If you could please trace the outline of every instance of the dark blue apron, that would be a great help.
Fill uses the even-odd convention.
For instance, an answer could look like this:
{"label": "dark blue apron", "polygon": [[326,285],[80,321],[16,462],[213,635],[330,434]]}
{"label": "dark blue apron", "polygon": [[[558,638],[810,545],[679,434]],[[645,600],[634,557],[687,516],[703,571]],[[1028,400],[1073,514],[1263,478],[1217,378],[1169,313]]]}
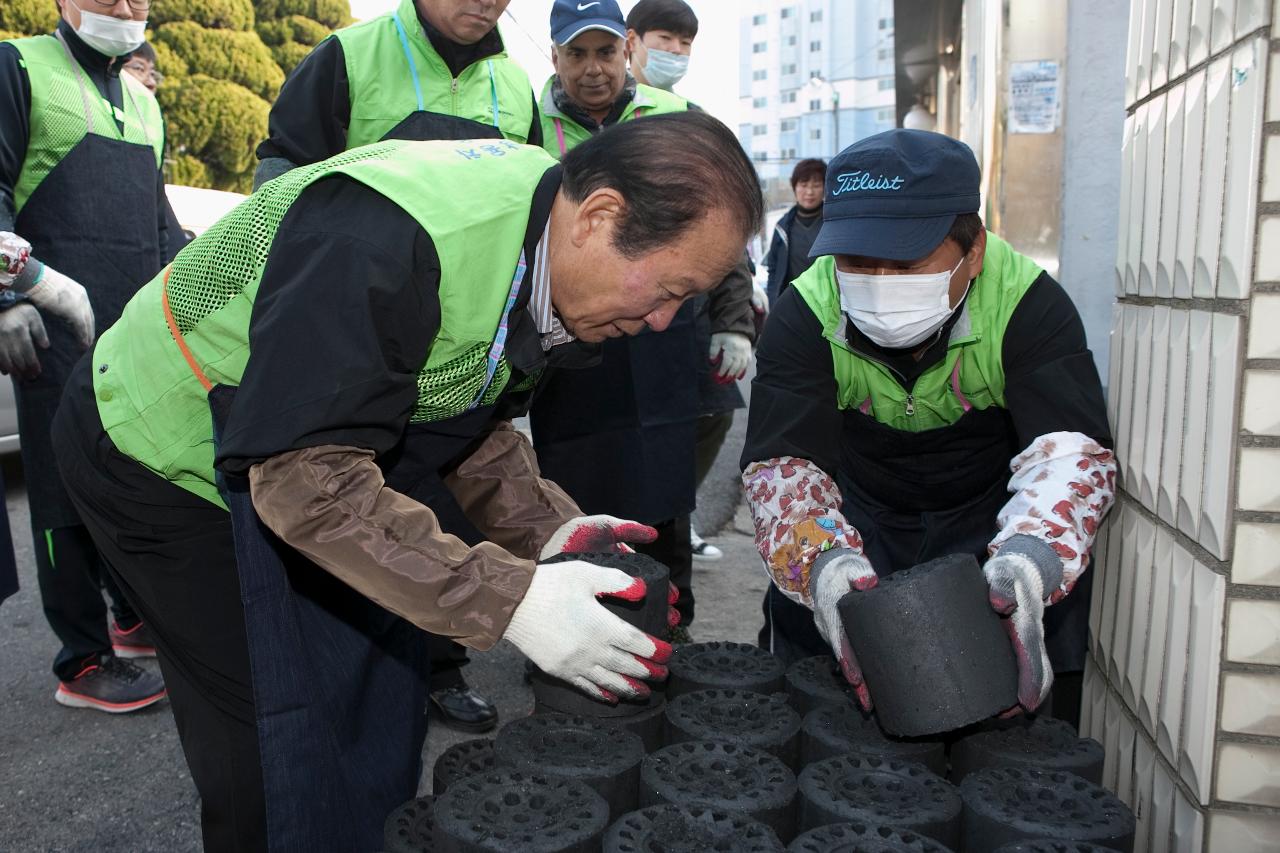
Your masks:
{"label": "dark blue apron", "polygon": [[[219,490],[230,511],[248,647],[264,792],[268,847],[272,851],[371,851],[381,847],[383,822],[391,810],[416,795],[427,723],[424,711],[428,689],[427,634],[358,593],[278,539],[258,518],[246,478],[218,473]],[[447,421],[411,426],[399,446],[379,460],[388,486],[412,496],[432,494],[442,469],[455,462],[493,417],[495,405],[479,405],[503,355],[510,318],[527,267],[522,252],[487,364],[488,378],[468,412]],[[216,449],[233,407],[235,387],[212,385],[188,348],[170,311],[164,290],[164,312],[179,349],[208,394]]]}
{"label": "dark blue apron", "polygon": [[529,416],[541,474],[562,486],[586,514],[608,514],[654,525],[692,512],[696,500],[694,482],[696,419],[699,414],[695,309],[692,300],[684,304],[666,330],[604,341],[600,365],[582,369],[554,371],[539,387]]}
{"label": "dark blue apron", "polygon": [[[263,525],[253,507],[246,478],[219,475],[219,488],[230,510],[249,652],[262,769],[269,850],[276,851],[367,851],[379,848],[386,813],[416,795],[427,723],[423,711],[427,693],[424,635],[408,622],[378,606],[287,546]],[[216,385],[209,395],[217,442],[230,410],[235,389]]]}
{"label": "dark blue apron", "polygon": [[[86,287],[99,334],[112,325],[132,295],[164,266],[159,243],[158,170],[154,147],[124,141],[115,122],[98,128],[86,109],[87,134],[41,182],[18,215],[14,229],[32,244],[32,255]],[[58,475],[50,434],[53,415],[60,401],[62,388],[83,352],[66,323],[45,318],[50,347],[39,352],[42,373],[32,381],[14,378],[22,453],[33,528],[41,531],[81,523]],[[102,97],[62,42],[70,70],[86,99]],[[122,86],[126,110],[139,111],[129,87]]]}

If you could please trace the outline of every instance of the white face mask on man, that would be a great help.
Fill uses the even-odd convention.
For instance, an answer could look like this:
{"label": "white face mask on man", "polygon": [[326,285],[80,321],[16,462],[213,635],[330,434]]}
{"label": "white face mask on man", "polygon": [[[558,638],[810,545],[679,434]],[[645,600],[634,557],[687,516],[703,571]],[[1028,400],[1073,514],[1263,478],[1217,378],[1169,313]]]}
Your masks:
{"label": "white face mask on man", "polygon": [[75,30],[78,37],[91,48],[107,56],[122,56],[136,50],[144,41],[147,21],[125,20],[102,14],[86,11],[72,0],[68,0],[80,13],[80,24]]}
{"label": "white face mask on man", "polygon": [[920,343],[938,330],[949,318],[953,312],[950,302],[950,285],[952,277],[965,260],[964,256],[950,272],[908,275],[849,273],[836,270],[842,310],[864,335],[879,346],[892,349],[908,348]]}
{"label": "white face mask on man", "polygon": [[643,69],[645,77],[649,85],[669,91],[684,77],[687,71],[689,60],[689,56],[653,48],[648,48],[646,61]]}

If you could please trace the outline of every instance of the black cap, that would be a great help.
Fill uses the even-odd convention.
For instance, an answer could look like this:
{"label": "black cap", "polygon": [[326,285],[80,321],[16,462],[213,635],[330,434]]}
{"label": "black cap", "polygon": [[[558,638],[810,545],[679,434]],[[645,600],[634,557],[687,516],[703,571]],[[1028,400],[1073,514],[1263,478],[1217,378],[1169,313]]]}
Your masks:
{"label": "black cap", "polygon": [[969,146],[943,134],[919,130],[895,129],[866,138],[843,150],[829,163],[826,176],[821,229],[811,249],[810,257],[835,254],[857,255],[892,260],[913,260],[930,254],[945,239],[957,215],[977,212],[980,207],[980,168]]}

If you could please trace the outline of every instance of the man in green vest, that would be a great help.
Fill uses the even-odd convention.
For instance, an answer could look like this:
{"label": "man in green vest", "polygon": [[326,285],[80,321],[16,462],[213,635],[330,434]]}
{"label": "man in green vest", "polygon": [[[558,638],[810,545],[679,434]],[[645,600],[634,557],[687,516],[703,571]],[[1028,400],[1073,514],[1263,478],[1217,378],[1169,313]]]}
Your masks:
{"label": "man in green vest", "polygon": [[[826,172],[822,227],[810,252],[818,260],[779,297],[760,347],[742,466],[758,547],[771,578],[761,642],[787,659],[834,652],[866,709],[872,702],[835,607],[843,595],[875,586],[877,578],[949,554],[973,554],[984,565],[992,606],[1007,618],[1019,665],[1019,704],[1031,711],[1043,702],[1057,672],[1083,670],[1089,556],[1097,528],[1113,500],[1116,469],[1100,383],[1076,308],[1050,275],[981,225],[979,166],[968,147],[939,133],[898,129],[867,138],[834,157]],[[1058,716],[1078,707],[1079,692],[1052,707]],[[922,628],[904,619],[904,635]]]}
{"label": "man in green vest", "polygon": [[[62,16],[54,33],[0,43],[0,231],[13,231],[32,245],[28,274],[86,289],[98,330],[107,329],[142,282],[154,275],[169,255],[168,210],[161,167],[165,132],[156,100],[144,86],[121,69],[142,40],[151,0],[58,0]],[[92,325],[47,322],[49,309],[37,299],[14,298],[12,292],[0,296],[0,370],[13,378],[43,611],[62,647],[52,665],[59,684],[53,697],[63,705],[123,713],[158,702],[165,696],[161,678],[123,658],[155,655],[144,624],[116,586],[58,478],[50,437],[50,423],[71,369],[92,339]],[[110,617],[101,592],[104,585],[112,601]]]}
{"label": "man in green vest", "polygon": [[[541,668],[604,700],[648,694],[641,679],[661,675],[669,646],[618,621],[595,601],[597,595],[639,596],[644,591],[623,574],[583,562],[543,563],[559,552],[614,550],[622,541],[651,539],[654,531],[612,517],[587,518],[556,485],[540,477],[529,444],[509,423],[524,412],[543,369],[576,360],[604,339],[665,327],[685,300],[715,285],[736,261],[763,213],[754,171],[730,130],[704,114],[684,113],[604,132],[558,164],[540,149],[503,140],[389,141],[342,154],[268,183],[182,252],[168,269],[145,285],[75,371],[54,427],[61,472],[92,534],[153,629],[186,757],[201,795],[205,846],[210,849],[375,850],[386,814],[416,793],[425,727],[424,630],[484,651],[505,637]],[[472,546],[443,531],[435,513],[418,498],[440,481],[488,540]]]}
{"label": "man in green vest", "polygon": [[459,139],[491,136],[534,145],[542,144],[541,123],[527,74],[507,55],[497,22],[511,0],[400,0],[394,11],[338,31],[320,43],[290,74],[270,112],[268,138],[259,145],[255,187],[297,166],[318,162],[340,152],[387,138],[416,139]]}
{"label": "man in green vest", "polygon": [[[679,593],[680,624],[672,633],[673,641],[687,640],[694,613],[690,516],[695,504],[696,424],[699,413],[698,374],[707,359],[707,347],[699,344],[694,304],[680,311],[667,330],[605,343],[600,364],[584,371],[559,371],[546,380],[531,414],[532,433],[542,469],[588,511],[636,519],[657,528],[658,539],[638,549],[666,564]],[[625,22],[616,0],[587,3],[557,0],[549,16],[556,73],[544,86],[541,101],[545,149],[560,157],[607,127],[655,115],[690,110],[689,102],[675,94],[637,83],[625,70]],[[750,278],[740,263],[728,285],[720,285],[709,295],[712,300],[737,297],[744,326],[749,322],[749,296],[732,285]],[[603,479],[597,472],[608,469],[612,475]],[[649,168],[659,168],[656,156]]]}
{"label": "man in green vest", "polygon": [[[539,146],[542,142],[541,125],[528,76],[506,53],[497,22],[510,0],[401,0],[393,11],[341,30],[321,42],[290,75],[269,113],[269,137],[259,145],[255,187],[294,167],[315,163],[341,152],[387,138],[416,139],[460,139],[490,136]],[[497,708],[467,685],[462,670],[467,662],[466,648],[442,638],[432,644],[435,677],[428,707],[446,723],[464,731],[484,732],[498,723]],[[454,533],[479,541],[460,513],[441,488],[435,508]]]}

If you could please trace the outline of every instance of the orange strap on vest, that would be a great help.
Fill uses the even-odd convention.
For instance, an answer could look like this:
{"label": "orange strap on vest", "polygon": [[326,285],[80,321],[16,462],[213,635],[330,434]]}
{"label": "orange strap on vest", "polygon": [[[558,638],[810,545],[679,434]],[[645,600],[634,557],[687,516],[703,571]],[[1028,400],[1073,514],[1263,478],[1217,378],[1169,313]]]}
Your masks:
{"label": "orange strap on vest", "polygon": [[183,356],[195,377],[207,393],[213,388],[213,384],[199,366],[181,334],[171,309],[168,296],[167,287],[171,266],[167,266],[164,271],[162,285],[162,305],[167,324]]}

